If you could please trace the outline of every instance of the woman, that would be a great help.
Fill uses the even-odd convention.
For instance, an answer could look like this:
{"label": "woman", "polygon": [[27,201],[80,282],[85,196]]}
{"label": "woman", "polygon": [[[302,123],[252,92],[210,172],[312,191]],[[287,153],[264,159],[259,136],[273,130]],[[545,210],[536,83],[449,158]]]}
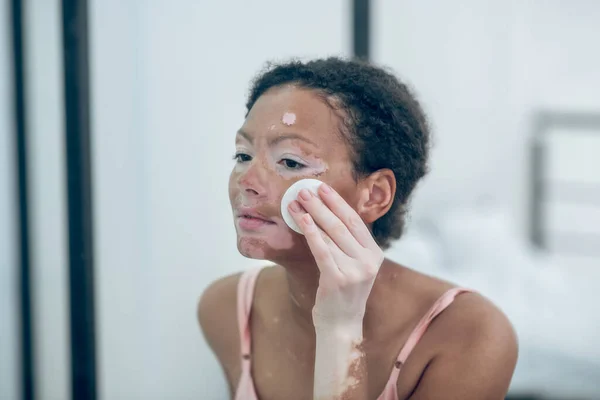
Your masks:
{"label": "woman", "polygon": [[[246,119],[236,135],[236,164],[230,176],[229,191],[236,229],[238,250],[246,257],[272,261],[276,265],[226,277],[211,284],[202,295],[198,308],[199,323],[206,339],[222,365],[233,397],[240,400],[269,399],[502,399],[507,391],[517,359],[516,337],[507,318],[484,297],[441,280],[417,272],[384,258],[383,251],[402,234],[409,196],[420,179],[426,174],[430,134],[424,113],[410,90],[387,71],[364,63],[331,58],[303,63],[297,61],[270,67],[255,80],[248,99]],[[283,221],[279,205],[286,189],[302,178],[316,178],[323,182],[316,197],[305,191],[287,208],[304,234],[295,233]]]}

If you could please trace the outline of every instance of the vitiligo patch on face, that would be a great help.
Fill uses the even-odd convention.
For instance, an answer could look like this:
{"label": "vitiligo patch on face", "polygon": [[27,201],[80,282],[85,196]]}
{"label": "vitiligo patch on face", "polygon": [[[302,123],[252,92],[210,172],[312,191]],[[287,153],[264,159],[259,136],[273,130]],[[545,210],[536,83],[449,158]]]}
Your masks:
{"label": "vitiligo patch on face", "polygon": [[290,126],[294,124],[296,120],[296,116],[294,113],[286,112],[282,117],[282,123],[288,126]]}
{"label": "vitiligo patch on face", "polygon": [[318,196],[318,189],[322,182],[316,179],[301,179],[288,188],[282,197],[281,206],[281,213],[285,222],[290,228],[298,233],[302,234],[301,230],[295,222],[288,210],[288,206],[292,201],[297,200],[300,191],[305,188],[314,193]]}

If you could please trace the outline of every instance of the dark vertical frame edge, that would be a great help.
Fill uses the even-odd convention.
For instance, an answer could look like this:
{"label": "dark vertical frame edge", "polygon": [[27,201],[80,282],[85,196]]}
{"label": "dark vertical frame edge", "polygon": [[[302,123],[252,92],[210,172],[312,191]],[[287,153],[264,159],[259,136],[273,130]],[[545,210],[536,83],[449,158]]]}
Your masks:
{"label": "dark vertical frame edge", "polygon": [[371,4],[371,0],[352,0],[352,23],[353,57],[360,60],[369,61],[371,56],[370,51],[370,33],[371,28],[370,24]]}
{"label": "dark vertical frame edge", "polygon": [[16,204],[18,218],[16,240],[18,260],[18,302],[20,310],[19,314],[20,360],[20,384],[21,398],[25,400],[33,400],[35,396],[35,356],[33,334],[33,312],[31,270],[30,216],[29,207],[28,178],[27,121],[25,50],[24,13],[22,0],[11,0],[7,5],[9,9],[12,61],[13,87],[15,166]]}
{"label": "dark vertical frame edge", "polygon": [[66,170],[69,277],[69,313],[71,352],[71,387],[72,399],[81,400],[95,400],[97,395],[95,325],[92,190],[90,116],[88,42],[88,8],[86,0],[62,0],[63,46],[65,121]]}

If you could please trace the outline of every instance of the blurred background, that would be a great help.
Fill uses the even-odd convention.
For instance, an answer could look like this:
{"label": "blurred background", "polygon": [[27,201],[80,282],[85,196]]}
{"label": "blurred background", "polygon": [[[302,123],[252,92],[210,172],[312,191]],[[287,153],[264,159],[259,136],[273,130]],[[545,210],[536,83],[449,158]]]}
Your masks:
{"label": "blurred background", "polygon": [[[77,305],[93,304],[93,334],[95,390],[98,399],[225,399],[228,394],[222,371],[200,334],[195,314],[198,297],[213,279],[263,263],[238,255],[227,192],[235,132],[243,122],[245,98],[251,78],[269,61],[329,56],[363,56],[388,67],[414,88],[431,119],[434,135],[431,172],[415,193],[406,236],[388,251],[388,257],[417,269],[479,290],[499,305],[513,322],[520,340],[520,357],[509,395],[515,399],[600,399],[600,144],[600,2],[592,0],[467,1],[333,0],[280,1],[91,0],[83,10],[88,25],[65,23],[70,6],[81,19],[83,2],[50,0],[0,1],[0,399],[71,399],[73,357],[70,322],[84,323]],[[87,181],[84,164],[81,179],[91,187],[91,225],[86,237],[93,245],[79,263],[69,258],[69,214],[78,212],[68,200],[66,132],[72,112],[84,112],[89,99],[89,153],[90,173]],[[69,70],[72,51],[63,35],[65,30],[76,37],[86,29],[88,62],[73,64],[89,72],[89,81]],[[22,42],[15,41],[14,6],[22,6]],[[93,293],[69,284],[93,275]],[[80,86],[68,90],[71,72]],[[15,51],[15,43],[22,47],[22,60]],[[72,268],[83,268],[83,276],[74,274]],[[68,97],[80,88],[83,97]],[[28,258],[21,254],[26,241]]]}

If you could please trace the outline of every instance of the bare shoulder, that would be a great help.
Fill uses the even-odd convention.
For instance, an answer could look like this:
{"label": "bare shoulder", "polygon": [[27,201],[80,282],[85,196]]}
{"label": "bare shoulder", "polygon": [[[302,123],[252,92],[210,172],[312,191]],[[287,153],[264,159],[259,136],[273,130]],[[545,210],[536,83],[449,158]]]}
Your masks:
{"label": "bare shoulder", "polygon": [[239,361],[239,330],[237,326],[237,286],[242,273],[237,273],[219,279],[211,283],[203,292],[198,302],[197,311],[197,318],[204,337],[221,364],[229,378],[232,370],[236,368]]}
{"label": "bare shoulder", "polygon": [[475,399],[492,399],[503,398],[507,391],[516,365],[518,354],[518,343],[514,329],[505,314],[488,299],[478,293],[464,293],[457,296],[453,303],[434,320],[430,329],[436,343],[440,345],[436,356],[429,363],[422,380],[411,398],[415,399],[428,398],[436,398],[443,394],[446,398]]}
{"label": "bare shoulder", "polygon": [[[503,398],[507,391],[517,362],[518,348],[517,336],[508,318],[499,308],[483,295],[473,292],[468,292],[457,295],[449,306],[433,319],[422,339],[403,369],[398,381],[398,393],[413,400],[434,398],[457,399],[496,399]],[[414,314],[418,319],[448,290],[459,287],[455,284],[405,267],[398,269],[391,268],[388,274],[393,280],[394,272],[398,274],[398,289],[396,293],[403,297],[403,302],[411,305],[419,311]]]}
{"label": "bare shoulder", "polygon": [[198,320],[203,333],[208,334],[220,325],[227,322],[228,319],[235,320],[237,301],[237,286],[242,273],[236,273],[219,279],[209,284],[200,297],[198,302],[197,313]]}
{"label": "bare shoulder", "polygon": [[457,296],[452,304],[439,317],[439,330],[443,330],[449,345],[463,350],[480,346],[493,350],[498,349],[510,355],[516,355],[517,347],[517,337],[512,325],[506,315],[494,304],[490,300],[478,293],[464,293]]}
{"label": "bare shoulder", "polygon": [[[513,344],[516,346],[516,337],[513,327],[505,314],[487,298],[476,292],[468,292],[457,295],[453,301],[433,322],[429,330],[439,333],[444,339],[442,344],[445,349],[449,344],[458,346],[471,344],[475,341],[479,342],[492,341],[498,345],[502,343],[509,346]],[[411,283],[403,287],[410,297],[421,299],[421,302],[429,307],[447,291],[459,287],[455,284],[432,276],[423,274],[417,271],[405,268],[405,275],[404,280]]]}

